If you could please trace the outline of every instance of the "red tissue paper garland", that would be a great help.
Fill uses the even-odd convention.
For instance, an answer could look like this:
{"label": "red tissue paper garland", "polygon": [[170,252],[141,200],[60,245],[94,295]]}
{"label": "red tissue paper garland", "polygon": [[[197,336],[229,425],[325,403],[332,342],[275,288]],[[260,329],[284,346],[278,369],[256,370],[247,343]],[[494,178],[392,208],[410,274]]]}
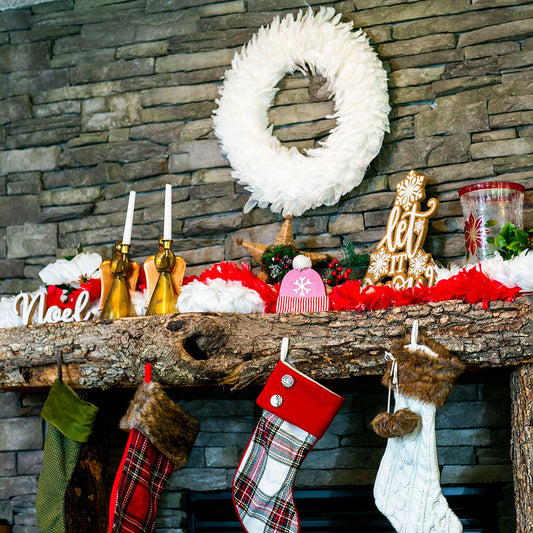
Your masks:
{"label": "red tissue paper garland", "polygon": [[330,304],[332,310],[351,310],[364,311],[394,307],[457,299],[466,301],[472,304],[482,302],[483,309],[487,308],[490,301],[501,300],[512,301],[521,291],[521,287],[509,287],[489,277],[481,271],[481,267],[477,266],[468,270],[463,270],[452,277],[440,281],[432,287],[421,286],[400,290],[387,286],[369,286],[362,288],[360,280],[351,280],[339,286],[334,287],[330,295]]}
{"label": "red tissue paper garland", "polygon": [[214,265],[202,272],[201,276],[189,276],[184,278],[182,286],[196,280],[203,282],[209,279],[222,279],[226,281],[231,281],[240,282],[243,287],[256,291],[265,303],[265,313],[274,313],[278,296],[279,288],[279,283],[273,286],[269,285],[255,275],[247,264],[241,263],[241,268],[236,264],[228,261],[224,261]]}

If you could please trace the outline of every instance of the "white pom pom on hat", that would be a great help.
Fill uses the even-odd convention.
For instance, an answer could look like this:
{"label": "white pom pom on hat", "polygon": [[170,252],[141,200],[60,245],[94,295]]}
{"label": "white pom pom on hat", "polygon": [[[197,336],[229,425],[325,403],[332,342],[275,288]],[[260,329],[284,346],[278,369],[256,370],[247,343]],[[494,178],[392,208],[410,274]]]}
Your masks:
{"label": "white pom pom on hat", "polygon": [[312,262],[310,258],[304,255],[301,254],[296,256],[293,259],[293,269],[300,270],[306,269],[307,268],[311,268],[312,264]]}

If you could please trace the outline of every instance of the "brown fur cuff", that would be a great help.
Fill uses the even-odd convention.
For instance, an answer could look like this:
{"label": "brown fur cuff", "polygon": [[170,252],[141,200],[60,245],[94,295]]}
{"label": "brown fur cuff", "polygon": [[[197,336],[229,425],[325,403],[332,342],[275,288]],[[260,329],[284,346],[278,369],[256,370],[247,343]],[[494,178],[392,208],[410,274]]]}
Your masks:
{"label": "brown fur cuff", "polygon": [[[443,406],[449,393],[453,387],[456,379],[464,370],[464,366],[458,358],[452,357],[446,348],[431,340],[420,336],[418,343],[428,347],[439,356],[435,357],[420,350],[413,352],[408,351],[404,346],[410,344],[410,337],[406,337],[392,346],[391,350],[397,362],[398,370],[399,393],[404,396],[414,398],[426,403],[431,403],[438,408]],[[386,372],[382,379],[382,383],[389,388],[393,389],[391,373],[392,361],[389,362]]]}
{"label": "brown fur cuff", "polygon": [[120,422],[120,428],[126,430],[136,429],[146,436],[159,450],[175,464],[176,469],[180,469],[185,466],[199,430],[199,421],[189,413],[180,408],[175,402],[168,397],[159,383],[151,382],[142,384],[137,390],[126,413]]}

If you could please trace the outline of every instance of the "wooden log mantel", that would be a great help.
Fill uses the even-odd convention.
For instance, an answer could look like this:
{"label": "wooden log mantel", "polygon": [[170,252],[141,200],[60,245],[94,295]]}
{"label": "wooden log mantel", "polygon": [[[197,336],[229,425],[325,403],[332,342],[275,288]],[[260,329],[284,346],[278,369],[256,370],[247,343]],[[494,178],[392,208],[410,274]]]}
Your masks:
{"label": "wooden log mantel", "polygon": [[282,337],[290,337],[290,356],[298,368],[317,380],[334,379],[382,373],[385,365],[384,353],[394,339],[409,333],[414,319],[419,319],[420,332],[428,335],[446,346],[469,366],[509,366],[533,362],[532,297],[524,296],[509,302],[492,302],[486,311],[478,305],[452,301],[394,308],[361,313],[353,312],[253,315],[214,313],[196,313],[70,323],[49,324],[0,330],[0,389],[9,390],[48,388],[57,375],[56,352],[62,351],[64,381],[76,388],[136,387],[143,379],[144,361],[152,361],[154,378],[164,385],[187,386],[228,385],[236,389],[264,382],[277,361]]}
{"label": "wooden log mantel", "polygon": [[533,529],[533,314],[533,296],[521,296],[512,302],[492,302],[487,309],[457,301],[452,301],[366,312],[336,312],[294,315],[283,314],[251,315],[210,313],[165,315],[106,321],[32,326],[0,330],[0,390],[23,390],[48,388],[57,375],[56,352],[62,351],[64,381],[76,388],[135,387],[144,380],[144,361],[152,362],[154,379],[166,386],[202,386],[227,385],[236,389],[263,384],[277,362],[282,338],[289,337],[291,342],[290,357],[299,369],[318,380],[336,379],[383,373],[385,365],[384,353],[394,340],[409,333],[414,319],[418,319],[420,332],[445,345],[469,367],[514,367],[511,378],[512,413],[511,428],[517,533],[531,533]]}

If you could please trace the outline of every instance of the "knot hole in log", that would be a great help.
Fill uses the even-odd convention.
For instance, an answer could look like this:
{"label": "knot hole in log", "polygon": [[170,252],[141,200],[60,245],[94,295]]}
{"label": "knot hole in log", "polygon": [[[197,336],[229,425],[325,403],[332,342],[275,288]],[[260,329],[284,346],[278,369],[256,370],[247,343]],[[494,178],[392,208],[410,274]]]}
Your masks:
{"label": "knot hole in log", "polygon": [[[193,331],[187,332],[182,340],[182,346],[185,353],[192,358],[198,361],[203,361],[208,360],[220,352],[226,341],[225,329],[222,325],[212,321],[204,320],[196,324]],[[181,330],[185,323],[179,319],[168,323],[167,330],[175,332]]]}
{"label": "knot hole in log", "polygon": [[183,348],[187,353],[188,355],[196,360],[208,360],[210,356],[204,349],[205,345],[205,337],[202,335],[193,335],[183,340]]}

